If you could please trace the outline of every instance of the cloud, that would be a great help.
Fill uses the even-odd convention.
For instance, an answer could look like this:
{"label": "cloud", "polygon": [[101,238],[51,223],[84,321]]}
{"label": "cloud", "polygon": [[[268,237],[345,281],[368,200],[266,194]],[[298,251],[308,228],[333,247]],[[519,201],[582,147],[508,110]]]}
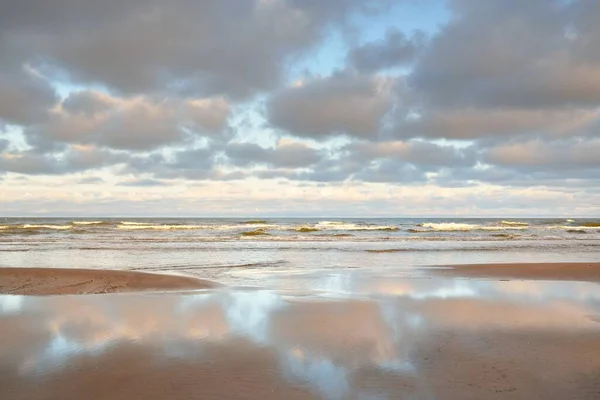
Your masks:
{"label": "cloud", "polygon": [[485,0],[474,2],[456,0],[450,2],[454,15],[453,20],[432,40],[428,49],[420,58],[410,79],[411,86],[419,92],[427,103],[436,106],[551,108],[567,106],[593,106],[600,101],[600,47],[589,46],[590,41],[597,41],[598,31],[584,28],[581,19],[573,17],[573,8],[600,18],[600,9],[590,1],[576,1],[563,4],[548,0],[533,0],[525,3],[517,0]]}
{"label": "cloud", "polygon": [[476,2],[453,0],[448,2],[453,15],[449,23],[422,48],[411,71],[406,78],[406,93],[402,93],[396,107],[394,135],[398,137],[420,137],[466,139],[534,134],[543,135],[586,135],[588,127],[599,122],[598,105],[600,101],[600,31],[589,22],[591,17],[600,18],[600,9],[594,2],[586,1],[561,2],[548,0],[517,1],[484,0]]}
{"label": "cloud", "polygon": [[9,147],[10,143],[11,142],[7,139],[0,139],[0,154],[5,151]]}
{"label": "cloud", "polygon": [[32,145],[52,141],[67,143],[92,144],[118,149],[148,150],[182,141],[192,133],[200,133],[219,134],[224,128],[229,112],[229,104],[221,98],[184,100],[180,99],[165,99],[140,96],[129,98],[121,98],[94,91],[75,92],[64,100],[61,107],[54,110],[47,121],[27,128],[24,133]]}
{"label": "cloud", "polygon": [[152,187],[169,186],[169,184],[165,182],[159,180],[151,179],[136,179],[138,180],[133,180],[121,182],[117,185],[119,186],[134,187]]}
{"label": "cloud", "polygon": [[254,164],[265,164],[277,167],[292,168],[297,168],[308,167],[318,162],[322,157],[321,153],[317,150],[297,142],[281,140],[275,148],[265,148],[253,143],[246,142],[236,143],[231,143],[225,148],[225,153],[234,165],[243,166],[248,166]]}
{"label": "cloud", "polygon": [[366,43],[350,50],[347,57],[347,63],[359,71],[365,73],[369,73],[388,68],[406,66],[412,62],[425,44],[426,38],[424,32],[418,32],[409,38],[403,32],[396,30],[391,30],[386,33],[384,38],[378,41]]}
{"label": "cloud", "polygon": [[[28,124],[42,120],[46,117],[48,110],[57,100],[55,93],[48,83],[36,75],[30,70],[23,66],[15,69],[0,60],[0,123],[4,122],[12,124]],[[0,44],[0,53],[3,57],[8,56],[2,52],[2,47]]]}
{"label": "cloud", "polygon": [[471,166],[476,162],[475,151],[471,147],[459,149],[451,145],[440,145],[424,141],[416,140],[404,142],[400,141],[375,143],[367,142],[353,143],[345,148],[349,152],[348,157],[365,161],[380,159],[388,159],[405,162],[422,167],[436,167],[445,166],[452,167]]}
{"label": "cloud", "polygon": [[[175,0],[166,5],[155,0],[51,1],[23,0],[5,4],[0,15],[0,166],[3,193],[14,183],[13,199],[26,183],[28,193],[42,193],[49,188],[76,183],[102,194],[89,198],[104,202],[112,193],[151,192],[158,196],[172,191],[164,186],[205,186],[230,188],[236,200],[265,195],[254,187],[285,187],[288,204],[299,204],[316,189],[326,193],[350,185],[362,188],[352,195],[365,196],[360,211],[386,204],[389,187],[414,190],[414,205],[481,202],[480,207],[527,207],[528,189],[540,194],[533,200],[562,205],[572,191],[592,199],[600,178],[600,2],[589,0],[445,0],[450,18],[431,22],[429,18],[403,24],[401,2],[349,0]],[[378,185],[384,194],[375,199],[361,192]],[[512,190],[515,200],[503,201],[502,194]],[[581,209],[592,209],[595,204],[581,200]],[[191,205],[202,193],[190,197]]]}
{"label": "cloud", "polygon": [[328,136],[343,135],[355,137],[374,137],[378,134],[382,120],[392,105],[392,90],[395,80],[376,76],[373,77],[346,73],[339,73],[325,78],[319,78],[284,89],[271,97],[267,104],[268,121],[274,126],[297,136],[321,139]]}
{"label": "cloud", "polygon": [[77,184],[91,185],[104,183],[105,182],[103,178],[91,176],[89,177],[82,178],[77,181]]}
{"label": "cloud", "polygon": [[600,139],[595,138],[590,140],[572,139],[560,140],[548,142],[537,139],[528,141],[499,144],[483,151],[483,159],[489,164],[518,169],[543,170],[557,170],[561,171],[568,170],[579,169],[592,168],[596,169],[600,167]]}
{"label": "cloud", "polygon": [[584,134],[600,120],[600,110],[590,109],[560,109],[542,110],[520,109],[498,109],[455,108],[440,110],[428,110],[417,118],[410,118],[405,114],[395,126],[395,135],[399,137],[413,137],[463,139],[473,139],[489,137],[501,137],[534,134],[542,134],[552,136],[566,136],[576,134]]}
{"label": "cloud", "polygon": [[119,153],[87,146],[72,146],[62,153],[39,153],[32,150],[7,152],[0,154],[0,171],[11,172],[35,175],[53,175],[64,174],[100,168],[126,162],[128,161],[128,156],[124,153]]}
{"label": "cloud", "polygon": [[332,24],[343,24],[351,12],[373,7],[356,0],[339,0],[324,2],[285,0],[253,0],[241,2],[234,0],[175,0],[165,4],[160,2],[140,0],[108,1],[100,5],[90,0],[79,1],[57,0],[50,6],[28,0],[3,6],[0,33],[10,46],[17,46],[22,50],[24,61],[37,62],[53,75],[66,75],[71,80],[81,84],[100,84],[122,93],[133,95],[151,92],[169,92],[201,97],[220,95],[239,97],[274,88],[281,79],[286,60],[312,47]]}

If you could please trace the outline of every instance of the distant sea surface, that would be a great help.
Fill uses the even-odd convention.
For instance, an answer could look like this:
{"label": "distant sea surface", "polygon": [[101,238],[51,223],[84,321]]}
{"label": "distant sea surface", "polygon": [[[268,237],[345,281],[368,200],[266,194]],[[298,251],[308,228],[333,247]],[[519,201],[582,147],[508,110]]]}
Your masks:
{"label": "distant sea surface", "polygon": [[0,266],[33,267],[101,268],[185,273],[215,279],[226,283],[259,285],[264,273],[292,274],[337,269],[360,269],[378,270],[406,268],[416,265],[429,265],[504,262],[551,262],[600,261],[600,220],[586,219],[527,219],[393,218],[359,219],[291,218],[242,219],[224,218],[127,218],[94,219],[90,218],[0,218]]}

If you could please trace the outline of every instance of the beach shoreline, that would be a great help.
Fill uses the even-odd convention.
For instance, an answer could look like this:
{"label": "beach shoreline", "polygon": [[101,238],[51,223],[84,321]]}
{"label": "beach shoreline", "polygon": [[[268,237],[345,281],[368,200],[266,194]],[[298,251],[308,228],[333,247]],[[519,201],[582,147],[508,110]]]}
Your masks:
{"label": "beach shoreline", "polygon": [[164,274],[134,271],[95,269],[45,268],[0,267],[0,294],[31,295],[58,295],[97,294],[146,291],[170,291],[204,289],[208,289],[220,286],[218,283],[194,277],[174,274]]}
{"label": "beach shoreline", "polygon": [[[39,295],[59,295],[98,294],[145,291],[180,291],[204,289],[211,289],[222,285],[210,280],[168,272],[156,273],[136,271],[97,269],[43,268],[0,267],[0,294]],[[450,278],[504,280],[528,280],[573,281],[600,283],[600,263],[575,262],[569,263],[502,263],[420,266],[414,266],[415,272],[430,278]]]}
{"label": "beach shoreline", "polygon": [[441,265],[431,266],[430,269],[436,276],[452,278],[479,278],[505,280],[536,280],[589,282],[600,283],[600,263],[580,262],[557,262],[553,263],[499,263],[477,264],[447,265]]}

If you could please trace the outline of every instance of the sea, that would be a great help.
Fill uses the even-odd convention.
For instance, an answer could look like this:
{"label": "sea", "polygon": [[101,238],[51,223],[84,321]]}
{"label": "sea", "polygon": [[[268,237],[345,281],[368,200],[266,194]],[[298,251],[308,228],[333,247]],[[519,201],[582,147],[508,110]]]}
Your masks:
{"label": "sea", "polygon": [[44,267],[116,269],[193,275],[235,285],[260,286],[265,276],[300,274],[357,269],[373,272],[405,271],[408,275],[415,266],[521,262],[600,262],[600,219],[536,218],[211,218],[0,218],[0,267]]}

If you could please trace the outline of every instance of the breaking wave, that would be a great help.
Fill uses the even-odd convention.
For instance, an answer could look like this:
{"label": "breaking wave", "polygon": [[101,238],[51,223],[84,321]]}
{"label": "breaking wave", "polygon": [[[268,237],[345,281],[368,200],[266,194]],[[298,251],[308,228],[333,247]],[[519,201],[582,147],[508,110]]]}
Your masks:
{"label": "breaking wave", "polygon": [[504,220],[499,222],[500,225],[509,226],[529,226],[529,224],[524,222],[514,221],[506,221]]}
{"label": "breaking wave", "polygon": [[122,224],[117,226],[117,229],[128,230],[197,230],[210,228],[210,226],[202,225],[155,225],[143,223],[130,223],[128,224]]}
{"label": "breaking wave", "polygon": [[408,231],[417,233],[422,232],[461,232],[481,230],[482,231],[516,230],[523,230],[528,229],[528,225],[523,226],[519,225],[497,226],[491,225],[487,226],[474,224],[460,223],[424,223],[417,225],[421,228],[411,229]]}
{"label": "breaking wave", "polygon": [[75,225],[97,225],[108,224],[108,222],[104,221],[72,221],[72,224]]}
{"label": "breaking wave", "polygon": [[24,224],[22,225],[1,225],[0,230],[6,230],[10,231],[11,230],[19,231],[40,230],[68,230],[72,228],[72,225],[49,225],[43,224],[39,225],[29,224]]}
{"label": "breaking wave", "polygon": [[350,231],[396,231],[400,229],[396,226],[390,225],[376,225],[366,224],[364,225],[360,224],[343,222],[333,221],[322,221],[315,224],[314,228],[320,230]]}

